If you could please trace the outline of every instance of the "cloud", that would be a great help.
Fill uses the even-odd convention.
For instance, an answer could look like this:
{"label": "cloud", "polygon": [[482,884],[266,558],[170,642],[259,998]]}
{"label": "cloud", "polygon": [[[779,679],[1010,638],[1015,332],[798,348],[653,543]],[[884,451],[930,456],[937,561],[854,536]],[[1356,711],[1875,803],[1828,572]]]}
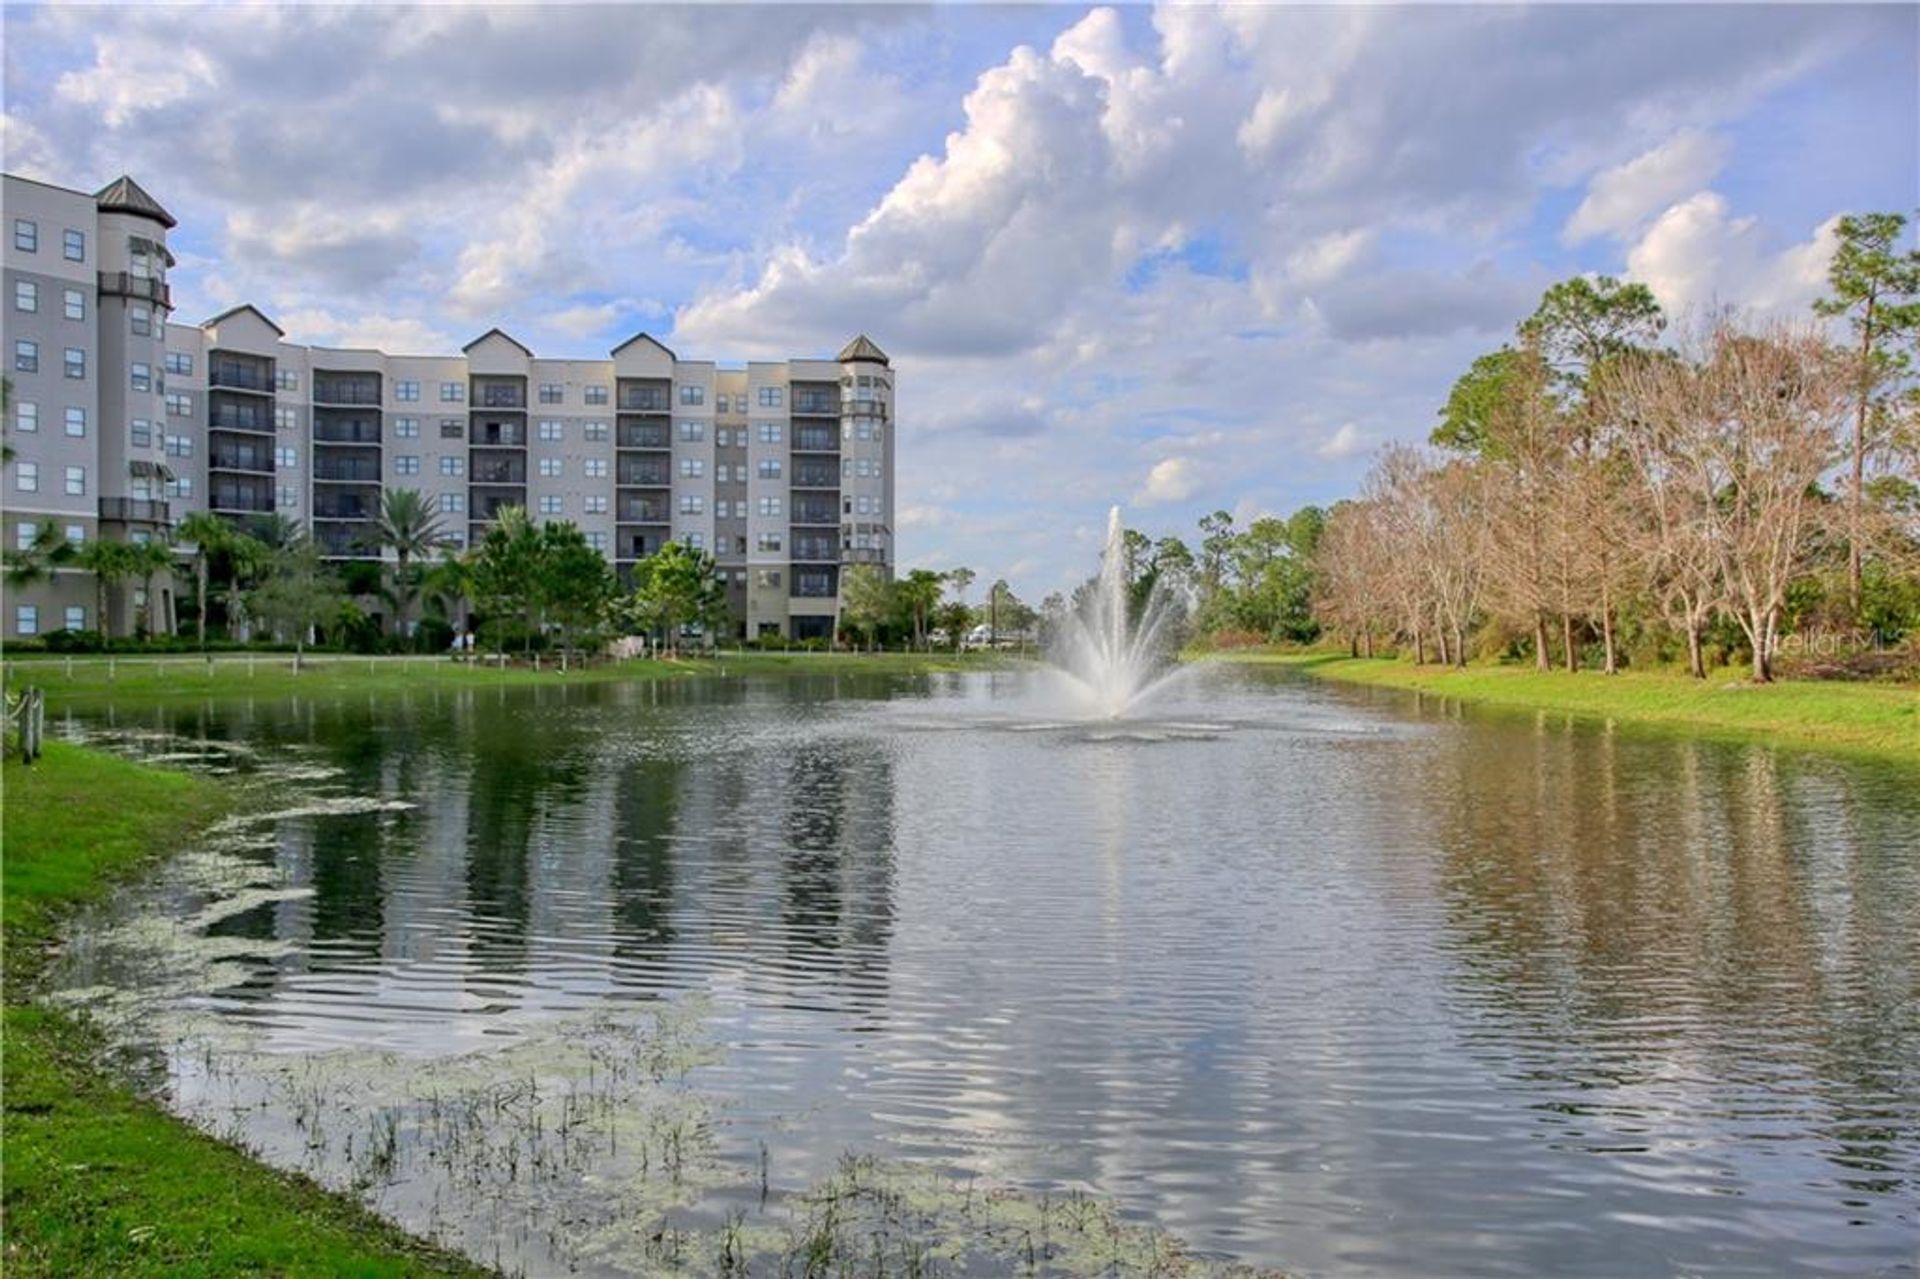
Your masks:
{"label": "cloud", "polygon": [[1148,472],[1144,486],[1134,499],[1142,505],[1151,505],[1182,502],[1192,497],[1199,491],[1200,483],[1194,464],[1188,457],[1174,456],[1156,463]]}
{"label": "cloud", "polygon": [[1628,275],[1647,284],[1670,315],[1728,305],[1765,313],[1805,315],[1812,302],[1826,291],[1828,269],[1837,245],[1837,217],[1822,224],[1806,242],[1776,248],[1758,218],[1733,216],[1726,198],[1708,190],[1672,206],[1654,222],[1627,254]]}
{"label": "cloud", "polygon": [[1369,440],[1353,422],[1345,422],[1338,429],[1314,450],[1317,457],[1329,460],[1343,460],[1362,455],[1369,449]]}
{"label": "cloud", "polygon": [[1569,219],[1562,233],[1562,241],[1573,246],[1601,235],[1623,238],[1638,230],[1646,219],[1664,210],[1682,198],[1702,189],[1722,169],[1730,150],[1725,139],[1704,131],[1691,130],[1682,132],[1636,158],[1596,174],[1590,182],[1587,196]]}

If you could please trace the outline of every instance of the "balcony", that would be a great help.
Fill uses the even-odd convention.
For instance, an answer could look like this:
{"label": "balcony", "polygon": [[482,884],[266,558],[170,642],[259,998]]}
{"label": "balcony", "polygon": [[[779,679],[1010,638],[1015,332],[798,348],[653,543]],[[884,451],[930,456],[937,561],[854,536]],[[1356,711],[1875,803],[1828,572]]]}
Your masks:
{"label": "balcony", "polygon": [[274,455],[272,449],[238,446],[222,441],[214,443],[209,452],[209,469],[215,471],[238,471],[269,474],[275,472]]}
{"label": "balcony", "polygon": [[270,368],[224,362],[210,362],[208,372],[208,384],[210,388],[234,390],[272,395],[274,391],[274,374]]}
{"label": "balcony", "polygon": [[841,552],[840,559],[843,564],[861,564],[882,565],[886,564],[885,551],[874,548],[862,548],[844,547]]}
{"label": "balcony", "polygon": [[527,440],[526,423],[489,420],[472,422],[469,440],[471,445],[478,447],[502,447],[525,448]]}
{"label": "balcony", "polygon": [[316,404],[352,406],[378,406],[381,402],[380,380],[374,376],[346,378],[315,372],[313,385],[313,399]]}
{"label": "balcony", "polygon": [[654,501],[626,496],[616,504],[616,521],[620,523],[665,524],[670,522],[669,504],[663,501]]}
{"label": "balcony", "polygon": [[349,520],[358,521],[371,519],[375,512],[375,503],[367,497],[352,493],[316,496],[312,509],[312,517],[317,520]]}
{"label": "balcony", "polygon": [[825,599],[836,595],[836,571],[832,569],[820,570],[804,570],[793,572],[789,596],[796,598]]}
{"label": "balcony", "polygon": [[344,419],[328,417],[317,417],[313,427],[313,440],[323,443],[379,445],[381,441],[381,431],[378,422],[361,419]]}
{"label": "balcony", "polygon": [[501,511],[511,506],[524,506],[524,493],[519,496],[495,494],[476,494],[471,494],[469,503],[472,520],[490,522],[498,519]]}
{"label": "balcony", "polygon": [[668,539],[664,534],[649,535],[636,533],[617,532],[615,542],[615,557],[620,560],[638,560],[647,558],[659,551]]}
{"label": "balcony", "polygon": [[373,558],[377,553],[368,543],[365,530],[357,527],[328,526],[315,529],[314,535],[323,556],[329,558]]}
{"label": "balcony", "polygon": [[792,414],[804,416],[826,416],[839,417],[841,410],[841,401],[837,394],[820,392],[795,393],[792,402]]}
{"label": "balcony", "polygon": [[791,523],[797,526],[833,526],[837,528],[840,521],[839,514],[835,504],[799,500],[795,500],[792,511]]}
{"label": "balcony", "polygon": [[476,388],[473,393],[471,403],[477,407],[487,409],[524,409],[526,405],[526,392],[520,387],[485,386]]}
{"label": "balcony", "polygon": [[208,427],[216,429],[262,433],[270,433],[273,429],[271,416],[264,410],[248,406],[219,403],[209,407]]}
{"label": "balcony", "polygon": [[657,463],[649,464],[645,460],[620,458],[616,470],[616,483],[621,486],[634,487],[671,487],[671,470],[666,465]]}
{"label": "balcony", "polygon": [[273,512],[275,508],[272,494],[264,492],[216,488],[210,494],[210,509],[216,513],[227,514],[260,514]]}
{"label": "balcony", "polygon": [[361,483],[378,484],[381,477],[380,465],[375,459],[315,457],[313,476],[316,481],[334,483]]}
{"label": "balcony", "polygon": [[791,559],[796,562],[825,563],[837,563],[841,559],[836,539],[829,537],[818,537],[796,536],[792,540]]}
{"label": "balcony", "polygon": [[621,423],[617,432],[617,447],[625,449],[667,450],[672,446],[670,432],[665,423]]}
{"label": "balcony", "polygon": [[890,416],[887,402],[871,399],[859,399],[849,396],[842,396],[840,412],[844,416],[866,416],[879,418],[884,421]]}
{"label": "balcony", "polygon": [[170,522],[169,503],[163,500],[114,497],[103,497],[98,500],[98,516],[101,521],[165,524]]}
{"label": "balcony", "polygon": [[135,275],[129,272],[102,272],[97,273],[97,289],[102,295],[127,297],[144,300],[172,310],[170,287],[162,280],[147,276]]}
{"label": "balcony", "polygon": [[526,481],[525,458],[517,456],[474,458],[470,465],[470,483],[484,485],[524,485]]}
{"label": "balcony", "polygon": [[792,487],[797,488],[822,489],[837,489],[839,485],[839,469],[830,465],[820,465],[810,461],[801,463],[795,466],[792,478]]}
{"label": "balcony", "polygon": [[793,434],[793,450],[798,451],[839,452],[840,434],[838,428],[806,427],[796,425]]}

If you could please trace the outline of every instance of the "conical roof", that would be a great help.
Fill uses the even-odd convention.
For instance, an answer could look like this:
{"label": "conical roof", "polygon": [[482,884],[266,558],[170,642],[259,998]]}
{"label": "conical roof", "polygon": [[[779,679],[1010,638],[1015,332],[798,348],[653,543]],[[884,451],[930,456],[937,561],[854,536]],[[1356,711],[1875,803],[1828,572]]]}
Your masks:
{"label": "conical roof", "polygon": [[863,333],[842,349],[837,357],[837,362],[865,361],[888,365],[889,360],[886,354]]}
{"label": "conical roof", "polygon": [[128,175],[123,175],[96,193],[97,208],[103,212],[124,212],[144,216],[160,222],[164,227],[173,228],[178,224],[170,213]]}

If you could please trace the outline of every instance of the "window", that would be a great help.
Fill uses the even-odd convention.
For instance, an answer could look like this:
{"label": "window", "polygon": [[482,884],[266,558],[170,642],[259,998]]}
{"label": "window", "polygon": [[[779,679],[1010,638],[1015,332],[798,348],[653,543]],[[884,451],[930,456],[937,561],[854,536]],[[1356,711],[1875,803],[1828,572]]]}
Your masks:
{"label": "window", "polygon": [[856,514],[863,515],[874,515],[872,499],[866,495],[859,495],[856,500]]}
{"label": "window", "polygon": [[560,441],[563,437],[563,425],[560,421],[550,420],[543,420],[538,423],[538,438],[544,441]]}
{"label": "window", "polygon": [[275,450],[275,464],[277,470],[290,470],[298,468],[299,456],[297,448],[286,446],[277,446]]}
{"label": "window", "polygon": [[454,493],[444,493],[439,496],[439,508],[442,513],[460,513],[465,511],[465,501],[464,494]]}
{"label": "window", "polygon": [[36,283],[25,281],[16,281],[14,306],[17,311],[33,313],[38,311],[38,288]]}
{"label": "window", "polygon": [[69,496],[86,496],[86,468],[82,466],[66,466],[64,476],[64,493]]}
{"label": "window", "polygon": [[132,390],[139,392],[152,392],[152,370],[151,365],[144,362],[132,362],[130,366],[130,378]]}
{"label": "window", "polygon": [[780,407],[783,402],[783,388],[776,386],[762,386],[758,392],[758,402],[761,407]]}
{"label": "window", "polygon": [[297,391],[299,386],[299,377],[297,371],[286,369],[276,369],[276,389],[284,391]]}
{"label": "window", "polygon": [[591,531],[585,534],[589,545],[595,551],[604,552],[607,548],[607,534],[602,531]]}
{"label": "window", "polygon": [[38,372],[38,343],[32,340],[20,339],[14,343],[14,366],[16,370],[26,372]]}
{"label": "window", "polygon": [[561,384],[540,384],[538,390],[538,402],[542,404],[563,404],[563,388]]}
{"label": "window", "polygon": [[18,634],[25,636],[37,635],[38,631],[38,607],[34,605],[16,605],[16,629]]}
{"label": "window", "polygon": [[680,513],[684,515],[704,514],[704,498],[698,495],[683,495],[680,500]]}
{"label": "window", "polygon": [[80,438],[86,436],[87,422],[87,413],[85,408],[79,407],[67,407],[65,411],[65,434],[70,437]]}
{"label": "window", "polygon": [[715,501],[714,510],[715,518],[728,518],[731,514],[731,506],[729,501],[725,499],[719,499]]}
{"label": "window", "polygon": [[703,458],[683,458],[680,462],[680,473],[682,477],[691,478],[703,477],[705,473],[705,463]]}
{"label": "window", "polygon": [[758,505],[760,516],[779,516],[782,512],[782,503],[780,497],[760,497]]}
{"label": "window", "polygon": [[439,472],[442,476],[457,477],[464,475],[464,459],[456,456],[442,456],[439,460]]}
{"label": "window", "polygon": [[463,384],[458,382],[441,382],[440,387],[440,401],[446,403],[452,403],[463,402],[465,398],[465,388]]}
{"label": "window", "polygon": [[[135,306],[130,308],[129,315],[131,333],[136,336],[152,336],[152,320],[151,313],[147,308]],[[69,313],[69,318],[77,319],[83,317]]]}
{"label": "window", "polygon": [[21,492],[38,492],[38,465],[34,462],[16,460],[13,465],[15,490]]}
{"label": "window", "polygon": [[38,534],[39,530],[37,523],[30,521],[21,521],[16,527],[16,547],[23,551],[30,548]]}
{"label": "window", "polygon": [[538,472],[543,477],[550,478],[559,477],[562,473],[563,468],[561,458],[540,458],[538,464]]}
{"label": "window", "polygon": [[66,378],[73,379],[84,379],[86,375],[86,354],[82,348],[64,348],[63,361],[63,371]]}
{"label": "window", "polygon": [[299,491],[296,487],[281,485],[276,487],[276,508],[282,510],[288,510],[297,508]]}
{"label": "window", "polygon": [[16,413],[15,430],[25,433],[34,433],[38,431],[38,404],[29,402],[21,402],[16,405]]}
{"label": "window", "polygon": [[760,479],[777,479],[781,477],[782,465],[779,460],[767,459],[759,461],[757,469]]}
{"label": "window", "polygon": [[609,424],[603,421],[588,421],[583,424],[583,439],[588,442],[606,442],[609,437]]}
{"label": "window", "polygon": [[163,435],[163,450],[167,456],[182,457],[190,457],[193,453],[193,443],[190,436]]}
{"label": "window", "polygon": [[715,400],[716,413],[724,414],[730,412],[730,399],[728,395],[722,393],[716,395]]}
{"label": "window", "polygon": [[414,439],[419,437],[420,431],[419,419],[412,417],[398,417],[394,420],[394,433],[396,438]]}
{"label": "window", "polygon": [[588,514],[605,514],[608,508],[608,501],[606,495],[591,495],[584,498],[583,503],[583,511]]}
{"label": "window", "polygon": [[191,375],[193,370],[193,359],[191,355],[180,352],[168,352],[165,357],[165,368],[168,373],[179,375]]}
{"label": "window", "polygon": [[545,495],[539,498],[539,510],[542,515],[559,515],[563,513],[563,499],[557,495]]}
{"label": "window", "polygon": [[65,629],[72,631],[84,630],[86,626],[86,610],[84,606],[73,605],[65,607],[63,621]]}
{"label": "window", "polygon": [[165,402],[166,411],[171,415],[191,417],[193,413],[193,399],[191,395],[186,393],[166,393]]}
{"label": "window", "polygon": [[605,405],[609,403],[609,388],[603,385],[589,385],[584,388],[584,403],[591,405]]}
{"label": "window", "polygon": [[142,419],[132,419],[130,426],[130,437],[132,446],[138,448],[150,448],[152,444],[152,432],[150,420]]}
{"label": "window", "polygon": [[286,430],[298,429],[298,415],[297,410],[291,407],[275,407],[275,421],[277,429]]}
{"label": "window", "polygon": [[608,472],[608,465],[606,459],[589,459],[584,460],[584,473],[587,478],[597,479],[606,477]]}
{"label": "window", "polygon": [[83,525],[75,524],[67,524],[64,530],[65,538],[69,545],[77,547],[84,545],[86,538],[86,531]]}
{"label": "window", "polygon": [[27,253],[37,253],[37,224],[30,220],[16,219],[13,224],[13,239],[15,250]]}
{"label": "window", "polygon": [[782,437],[780,423],[762,422],[757,424],[757,437],[761,443],[779,443]]}
{"label": "window", "polygon": [[458,439],[464,437],[464,420],[456,418],[441,418],[438,432],[443,439]]}
{"label": "window", "polygon": [[67,261],[81,262],[85,261],[85,236],[83,232],[67,228],[63,235],[63,256]]}
{"label": "window", "polygon": [[395,474],[407,476],[418,475],[420,470],[420,459],[418,455],[397,455],[394,459]]}
{"label": "window", "polygon": [[684,442],[699,442],[705,440],[705,423],[697,421],[682,421],[679,425],[680,439]]}
{"label": "window", "polygon": [[679,389],[680,403],[685,406],[698,406],[705,404],[705,387],[698,385],[682,385]]}
{"label": "window", "polygon": [[762,533],[757,538],[757,550],[761,552],[779,552],[782,548],[782,538],[780,534]]}
{"label": "window", "polygon": [[414,402],[420,400],[420,383],[416,380],[400,380],[394,384],[394,397],[397,401],[406,402]]}
{"label": "window", "polygon": [[684,544],[690,549],[700,551],[705,549],[705,538],[704,533],[697,531],[689,531],[682,535]]}
{"label": "window", "polygon": [[169,498],[190,499],[194,496],[194,486],[191,477],[178,477],[165,482],[164,491]]}

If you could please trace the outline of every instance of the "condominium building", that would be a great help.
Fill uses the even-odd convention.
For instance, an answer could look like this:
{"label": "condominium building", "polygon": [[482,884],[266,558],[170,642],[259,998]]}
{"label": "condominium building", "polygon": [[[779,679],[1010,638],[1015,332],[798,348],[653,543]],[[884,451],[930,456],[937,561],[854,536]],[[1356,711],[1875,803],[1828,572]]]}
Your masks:
{"label": "condominium building", "polygon": [[[598,359],[544,358],[498,328],[446,356],[295,345],[259,308],[241,305],[197,325],[171,323],[166,236],[175,220],[128,177],[92,195],[7,176],[6,337],[13,382],[8,441],[16,451],[0,493],[8,545],[28,545],[48,519],[77,539],[152,537],[196,509],[240,519],[275,512],[301,522],[331,558],[378,558],[370,530],[385,488],[417,489],[439,513],[450,543],[476,545],[504,507],[523,506],[535,520],[571,520],[621,570],[674,541],[713,553],[742,635],[829,636],[844,568],[859,563],[893,566],[895,373],[882,349],[862,335],[832,357],[726,365],[686,359],[642,333]],[[10,637],[97,626],[91,578],[69,571],[12,593],[4,622]],[[112,610],[145,608],[138,584],[125,587]],[[154,600],[156,618],[170,615],[171,600]],[[121,632],[130,610],[109,620]]]}

